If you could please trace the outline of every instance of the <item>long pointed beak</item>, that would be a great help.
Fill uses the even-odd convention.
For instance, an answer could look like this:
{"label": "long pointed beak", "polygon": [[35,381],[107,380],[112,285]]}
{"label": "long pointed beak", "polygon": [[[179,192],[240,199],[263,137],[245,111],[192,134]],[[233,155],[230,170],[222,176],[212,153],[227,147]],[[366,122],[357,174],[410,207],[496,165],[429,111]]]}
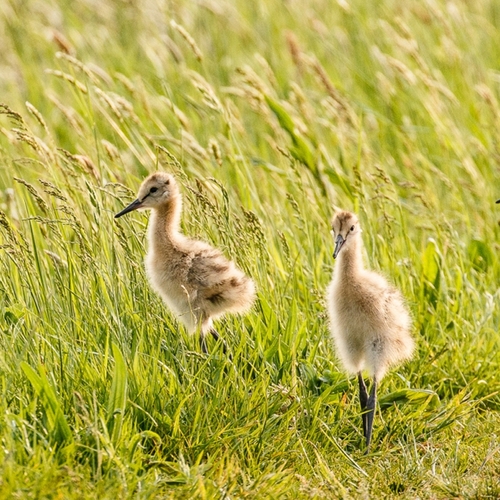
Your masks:
{"label": "long pointed beak", "polygon": [[500,199],[495,202],[498,204],[500,203]]}
{"label": "long pointed beak", "polygon": [[118,218],[124,215],[141,207],[143,202],[138,199],[134,200],[134,201],[121,211],[115,215],[115,218]]}
{"label": "long pointed beak", "polygon": [[336,259],[339,252],[345,241],[343,237],[339,234],[336,239],[335,242],[335,247],[333,255],[334,259],[335,257]]}

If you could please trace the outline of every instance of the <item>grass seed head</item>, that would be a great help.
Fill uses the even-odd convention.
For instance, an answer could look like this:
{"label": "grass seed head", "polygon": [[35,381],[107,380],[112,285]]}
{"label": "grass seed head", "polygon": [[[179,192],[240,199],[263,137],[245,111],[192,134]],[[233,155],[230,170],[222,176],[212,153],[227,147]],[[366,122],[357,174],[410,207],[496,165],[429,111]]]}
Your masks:
{"label": "grass seed head", "polygon": [[216,162],[219,166],[222,166],[223,162],[220,147],[218,143],[215,139],[211,138],[209,141],[209,147],[212,154]]}
{"label": "grass seed head", "polygon": [[49,134],[48,128],[46,123],[41,114],[32,104],[27,101],[26,101],[25,105],[30,113],[34,116],[39,123],[47,134]]}
{"label": "grass seed head", "polygon": [[88,91],[87,86],[85,85],[70,74],[57,70],[46,69],[45,71],[47,74],[55,76],[66,81],[76,88],[80,92],[87,95]]}
{"label": "grass seed head", "polygon": [[173,20],[170,21],[170,26],[182,36],[186,41],[191,48],[197,60],[200,62],[203,60],[203,55],[201,51],[196,43],[194,39],[190,34],[184,27],[177,23]]}
{"label": "grass seed head", "polygon": [[23,179],[16,177],[12,178],[17,182],[25,186],[43,213],[47,214],[49,210],[48,206],[44,199],[40,196],[34,186]]}

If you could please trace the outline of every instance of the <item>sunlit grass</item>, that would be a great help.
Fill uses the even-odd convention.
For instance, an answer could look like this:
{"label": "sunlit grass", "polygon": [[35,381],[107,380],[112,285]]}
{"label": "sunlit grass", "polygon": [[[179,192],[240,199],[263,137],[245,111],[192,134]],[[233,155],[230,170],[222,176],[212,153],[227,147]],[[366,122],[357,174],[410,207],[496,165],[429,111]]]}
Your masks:
{"label": "sunlit grass", "polygon": [[[500,197],[498,151],[500,10],[495,2],[368,2],[241,2],[105,3],[9,2],[1,4],[0,113],[0,420],[0,490],[4,497],[41,498],[355,498],[362,497],[437,498],[498,496],[499,355],[500,209],[493,202]],[[185,200],[183,231],[217,245],[256,281],[259,292],[256,305],[248,316],[226,318],[218,327],[229,345],[229,357],[212,342],[207,358],[148,287],[143,267],[147,215],[138,213],[117,222],[112,216],[132,200],[142,178],[158,168],[177,175]],[[412,311],[417,348],[415,359],[394,371],[382,384],[372,454],[365,457],[356,386],[339,368],[328,333],[323,296],[333,268],[330,222],[335,206],[356,211],[361,219],[367,264],[385,273],[403,292]]]}

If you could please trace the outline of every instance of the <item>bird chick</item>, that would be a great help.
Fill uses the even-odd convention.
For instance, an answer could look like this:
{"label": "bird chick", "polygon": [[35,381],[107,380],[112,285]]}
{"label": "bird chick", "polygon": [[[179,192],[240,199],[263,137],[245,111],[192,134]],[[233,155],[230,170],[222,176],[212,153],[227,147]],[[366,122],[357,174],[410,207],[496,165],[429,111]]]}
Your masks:
{"label": "bird chick", "polygon": [[[411,318],[400,292],[388,283],[384,277],[374,272],[367,270],[363,267],[361,229],[356,215],[346,211],[339,211],[335,216],[332,225],[332,233],[335,240],[335,247],[333,257],[337,259],[332,279],[327,292],[327,300],[331,331],[339,358],[347,371],[358,376],[364,435],[368,452],[371,440],[376,398],[377,386],[389,368],[411,357],[414,349],[414,342],[410,334]],[[369,396],[362,374],[365,369],[372,378],[371,392]]]}
{"label": "bird chick", "polygon": [[185,326],[191,334],[200,329],[200,341],[203,352],[207,353],[206,336],[209,332],[218,341],[219,336],[213,325],[213,320],[227,313],[241,313],[247,311],[255,300],[255,283],[240,270],[217,249],[204,242],[188,238],[180,232],[179,227],[182,208],[182,197],[175,178],[168,173],[158,172],[147,177],[139,188],[137,199],[116,215],[115,219],[135,210],[152,210],[148,228],[148,249],[145,261],[146,272],[152,288],[159,294],[168,307]]}

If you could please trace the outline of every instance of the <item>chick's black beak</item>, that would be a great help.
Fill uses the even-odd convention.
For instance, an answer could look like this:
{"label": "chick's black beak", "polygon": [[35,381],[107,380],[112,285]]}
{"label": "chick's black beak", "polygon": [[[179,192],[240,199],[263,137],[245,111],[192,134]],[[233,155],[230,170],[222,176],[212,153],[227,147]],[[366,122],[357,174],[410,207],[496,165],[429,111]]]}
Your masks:
{"label": "chick's black beak", "polygon": [[121,211],[115,215],[115,218],[118,218],[128,213],[141,207],[142,205],[142,201],[138,199],[136,199],[130,204]]}
{"label": "chick's black beak", "polygon": [[345,239],[339,234],[336,239],[335,242],[335,247],[333,255],[334,258],[336,258],[342,247],[345,242]]}

